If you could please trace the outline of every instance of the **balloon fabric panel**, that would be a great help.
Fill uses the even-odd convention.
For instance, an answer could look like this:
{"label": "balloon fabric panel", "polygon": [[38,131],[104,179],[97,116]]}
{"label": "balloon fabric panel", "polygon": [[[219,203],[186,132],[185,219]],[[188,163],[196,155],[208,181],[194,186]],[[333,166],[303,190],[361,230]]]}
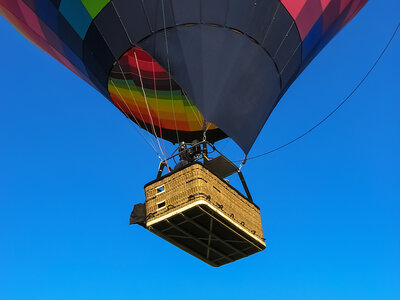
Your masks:
{"label": "balloon fabric panel", "polygon": [[71,0],[69,1],[62,1],[59,8],[60,12],[68,21],[81,38],[84,39],[88,29],[93,20],[92,18],[80,0]]}
{"label": "balloon fabric panel", "polygon": [[[312,60],[323,48],[366,4],[366,0],[185,0],[0,0],[0,13],[30,41],[59,61],[99,91],[126,115],[144,129],[171,142],[182,140],[189,142],[203,137],[204,124],[208,127],[207,139],[212,142],[229,136],[247,153],[274,108],[284,93]],[[155,67],[154,75],[149,66]]]}
{"label": "balloon fabric panel", "polygon": [[[111,1],[109,0],[80,0],[85,7],[92,18],[95,18],[100,11]],[[71,2],[71,0],[64,0],[61,2]]]}
{"label": "balloon fabric panel", "polygon": [[[131,118],[135,121],[140,120],[147,124],[150,128],[152,123],[159,128],[168,129],[174,131],[177,127],[179,131],[202,131],[204,122],[203,117],[191,101],[187,99],[184,93],[169,75],[155,60],[139,47],[135,47],[126,53],[114,67],[109,78],[109,91],[114,104],[122,110]],[[155,134],[162,136],[160,131]]]}

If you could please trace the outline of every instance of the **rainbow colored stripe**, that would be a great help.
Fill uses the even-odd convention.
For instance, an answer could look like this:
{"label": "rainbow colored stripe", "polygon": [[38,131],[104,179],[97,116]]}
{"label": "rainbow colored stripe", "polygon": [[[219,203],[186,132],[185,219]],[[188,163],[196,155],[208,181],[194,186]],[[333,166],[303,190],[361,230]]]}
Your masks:
{"label": "rainbow colored stripe", "polygon": [[[113,68],[110,74],[108,87],[112,101],[123,113],[136,121],[143,121],[149,127],[153,124],[159,128],[182,131],[202,131],[204,124],[204,118],[193,103],[186,97],[184,93],[177,84],[169,75],[152,57],[139,47],[135,47],[124,54],[117,64]],[[209,129],[216,129],[215,125],[209,125]]]}
{"label": "rainbow colored stripe", "polygon": [[[211,124],[206,137],[211,141],[216,141],[230,135],[247,153],[272,110],[284,93],[318,53],[359,11],[368,0],[245,0],[201,1],[189,0],[183,1],[167,0],[161,1],[123,0],[0,0],[0,13],[27,39],[60,62],[100,92],[125,114],[143,128],[149,131],[152,123],[167,141],[178,142],[177,133],[187,141],[202,138],[204,117],[220,127]],[[253,70],[240,69],[228,79],[222,71],[226,66],[215,65],[215,69],[209,74],[204,73],[207,68],[189,62],[203,58],[196,50],[179,44],[190,24],[194,39],[188,38],[185,43],[195,40],[205,44],[197,48],[210,48],[213,41],[205,36],[211,27],[220,33],[231,30],[242,35],[243,49],[251,49],[243,41],[254,42],[270,57],[258,58],[262,62],[271,59],[276,69],[270,71],[278,76],[279,86],[274,86],[270,83],[258,86],[257,99],[251,99],[251,103],[258,103],[252,108],[246,106],[247,90],[254,89],[254,80],[248,76]],[[170,46],[175,48],[175,55],[182,55],[182,60],[170,65],[175,81],[168,75],[166,62],[158,46],[145,43],[168,35],[158,34],[166,29],[177,38]],[[219,55],[231,56],[228,64],[230,67],[247,55],[246,50],[240,51],[231,43]],[[209,78],[218,73],[215,77],[219,86],[206,86],[202,76]],[[235,94],[229,94],[230,85],[241,85],[242,89]],[[236,102],[232,110],[237,114],[227,116],[225,108]],[[203,99],[201,88],[209,93]],[[279,91],[270,94],[269,88]],[[188,101],[182,89],[190,96]],[[250,116],[242,113],[252,110]],[[138,63],[132,59],[136,53]],[[220,101],[225,105],[214,105]],[[259,111],[261,116],[253,118]],[[184,56],[179,47],[186,51]],[[193,93],[195,85],[198,94]],[[200,61],[205,65],[209,61]]]}

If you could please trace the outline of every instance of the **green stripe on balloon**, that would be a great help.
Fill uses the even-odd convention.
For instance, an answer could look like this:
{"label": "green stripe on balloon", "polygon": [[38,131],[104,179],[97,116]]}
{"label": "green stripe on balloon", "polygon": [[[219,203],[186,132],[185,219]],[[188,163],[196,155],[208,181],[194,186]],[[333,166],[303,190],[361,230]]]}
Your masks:
{"label": "green stripe on balloon", "polygon": [[81,0],[82,3],[85,7],[93,19],[98,15],[98,13],[112,0]]}

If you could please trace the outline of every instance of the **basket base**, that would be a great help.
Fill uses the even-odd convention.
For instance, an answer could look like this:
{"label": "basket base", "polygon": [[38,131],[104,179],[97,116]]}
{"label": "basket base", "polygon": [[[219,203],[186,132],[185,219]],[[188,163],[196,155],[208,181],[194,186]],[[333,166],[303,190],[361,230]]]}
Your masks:
{"label": "basket base", "polygon": [[157,235],[192,255],[213,266],[218,267],[227,264],[261,251],[266,248],[264,241],[261,240],[236,224],[233,221],[226,217],[215,208],[205,201],[196,201],[195,203],[191,203],[179,210],[167,215],[152,220],[146,224],[146,228]]}

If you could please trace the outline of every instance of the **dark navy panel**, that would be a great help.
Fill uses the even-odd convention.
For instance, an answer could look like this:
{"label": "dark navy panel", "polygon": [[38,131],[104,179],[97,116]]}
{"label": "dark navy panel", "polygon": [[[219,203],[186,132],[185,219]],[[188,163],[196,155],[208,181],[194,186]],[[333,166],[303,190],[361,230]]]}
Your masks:
{"label": "dark navy panel", "polygon": [[83,54],[82,55],[83,41],[81,38],[76,32],[65,18],[60,14],[58,14],[58,20],[57,29],[58,29],[57,33],[61,40],[63,40],[65,44],[67,44],[70,49],[79,57],[82,58]]}
{"label": "dark navy panel", "polygon": [[77,56],[76,55],[67,45],[64,45],[63,51],[66,58],[67,56],[68,60],[69,61],[70,61],[72,65],[74,65],[80,72],[86,76],[87,76],[87,72],[86,68],[83,63],[81,58]]}
{"label": "dark navy panel", "polygon": [[142,4],[142,0],[112,0],[112,3],[121,19],[121,21],[125,28],[131,41],[135,43],[141,40],[152,33],[145,11]]}
{"label": "dark navy panel", "polygon": [[[22,0],[24,3],[34,11],[36,10],[34,10],[35,8],[35,0]],[[17,5],[18,7],[18,4]]]}
{"label": "dark navy panel", "polygon": [[[62,48],[65,47],[62,45],[66,44],[74,52],[77,57],[82,57],[82,40],[81,38],[58,10],[58,6],[55,6],[53,2],[45,1],[23,0],[27,5],[32,8],[39,17],[40,24],[44,24],[47,26],[41,26],[44,33],[46,37],[54,47],[61,53],[63,52]],[[63,43],[57,42],[58,38],[63,41]]]}
{"label": "dark navy panel", "polygon": [[[283,86],[288,82],[288,77],[292,77],[293,74],[290,74],[289,71],[291,68],[287,69],[288,64],[291,63],[300,67],[302,60],[301,49],[302,51],[302,42],[296,26],[293,22],[292,25],[288,33],[284,37],[279,46],[277,50],[273,55],[273,58],[278,67],[279,71],[285,75],[282,79]],[[298,71],[296,69],[294,72]]]}
{"label": "dark navy panel", "polygon": [[120,19],[115,10],[113,5],[110,3],[106,5],[93,21],[101,34],[116,60],[125,53],[128,48],[132,47]]}
{"label": "dark navy panel", "polygon": [[109,98],[110,96],[108,91],[108,87],[104,85],[104,81],[103,78],[99,79],[98,76],[99,74],[96,73],[96,69],[93,69],[93,72],[89,70],[88,71],[87,73],[89,77],[93,84],[99,92],[103,94],[106,98],[111,99]]}
{"label": "dark navy panel", "polygon": [[[56,6],[51,2],[47,1],[43,1],[25,0],[28,6],[35,10],[35,12],[40,18],[40,23],[46,24],[46,26],[42,26],[43,31],[45,35],[52,43],[56,43],[57,38],[53,35],[57,35],[60,40],[65,44],[74,52],[77,57],[82,57],[82,39],[75,31],[69,23],[60,12]],[[56,49],[62,53],[62,49],[56,47],[58,45],[54,45]],[[53,33],[49,31],[49,29],[53,31]]]}
{"label": "dark navy panel", "polygon": [[[302,61],[302,48],[300,44],[299,46],[291,56],[283,67],[279,70],[280,72],[282,83],[282,88],[286,88],[287,86],[292,84],[294,79],[296,78],[300,69]],[[286,53],[289,54],[289,52]]]}
{"label": "dark navy panel", "polygon": [[221,25],[225,25],[228,6],[229,0],[218,0],[220,1],[212,0],[205,0],[201,1],[201,22],[204,23],[217,24]]}
{"label": "dark navy panel", "polygon": [[[239,144],[243,150],[247,153],[274,107],[280,94],[280,78],[274,63],[267,53],[260,46],[243,34],[239,34],[230,29],[206,25],[178,26],[168,31],[169,45],[168,50],[172,76],[175,80],[194,102],[205,118],[216,125]],[[138,45],[151,54],[164,68],[167,64],[165,41],[162,33],[152,35]]]}
{"label": "dark navy panel", "polygon": [[249,25],[251,21],[254,4],[255,0],[229,0],[229,5],[226,18],[226,26],[236,29],[243,32],[246,32]]}
{"label": "dark navy panel", "polygon": [[246,33],[260,43],[262,43],[266,34],[270,27],[273,21],[274,16],[278,10],[278,8],[282,6],[281,2],[278,0],[257,0],[259,1],[254,1],[254,3],[251,20],[248,25]]}
{"label": "dark navy panel", "polygon": [[277,11],[274,19],[267,32],[262,44],[265,49],[270,53],[270,55],[274,57],[278,51],[282,48],[282,44],[286,36],[295,25],[294,21],[290,15],[284,7],[280,6]]}
{"label": "dark navy panel", "polygon": [[[166,50],[165,36],[163,32],[161,32],[146,39],[138,45],[152,56],[166,70],[170,72],[175,81],[175,75],[179,76],[179,84],[181,88],[183,88],[188,95],[192,95],[196,94],[200,98],[203,91],[203,77],[198,75],[195,79],[190,73],[202,73],[202,69],[200,65],[191,66],[193,58],[192,53],[196,53],[197,57],[196,58],[199,62],[203,60],[201,50],[203,47],[202,40],[195,36],[198,33],[193,31],[193,35],[186,35],[184,40],[182,40],[180,35],[176,32],[181,30],[180,27],[191,28],[195,26],[180,26],[167,31],[168,45],[168,50],[173,49],[173,52]],[[171,70],[168,70],[168,61],[173,62],[173,68],[171,65]],[[176,74],[177,71],[179,75]]]}
{"label": "dark navy panel", "polygon": [[[171,5],[171,0],[162,0],[164,1],[156,0],[146,0],[142,2],[148,18],[152,32],[154,32],[164,28],[164,16],[165,18],[165,26],[166,28],[174,26],[175,24],[174,18]],[[162,9],[164,5],[164,10]]]}
{"label": "dark navy panel", "polygon": [[99,89],[103,91],[108,89],[108,75],[115,61],[115,57],[109,48],[102,35],[99,31],[95,23],[93,21],[89,28],[84,41],[83,54],[83,60],[86,67],[88,71],[89,76]]}
{"label": "dark navy panel", "polygon": [[39,24],[40,24],[44,35],[45,35],[47,40],[55,50],[68,59],[68,61],[78,69],[82,74],[86,75],[86,69],[82,62],[82,48],[83,42],[79,39],[80,46],[78,52],[76,49],[72,50],[69,46],[64,40],[60,39],[60,36],[56,34],[56,33],[40,20],[39,19]]}
{"label": "dark navy panel", "polygon": [[189,23],[200,23],[201,17],[201,0],[171,0],[175,21],[177,25]]}
{"label": "dark navy panel", "polygon": [[35,13],[45,24],[54,30],[56,29],[58,16],[60,14],[57,8],[51,2],[47,1],[23,0]]}
{"label": "dark navy panel", "polygon": [[60,5],[61,0],[50,0],[50,1],[57,9]]}

